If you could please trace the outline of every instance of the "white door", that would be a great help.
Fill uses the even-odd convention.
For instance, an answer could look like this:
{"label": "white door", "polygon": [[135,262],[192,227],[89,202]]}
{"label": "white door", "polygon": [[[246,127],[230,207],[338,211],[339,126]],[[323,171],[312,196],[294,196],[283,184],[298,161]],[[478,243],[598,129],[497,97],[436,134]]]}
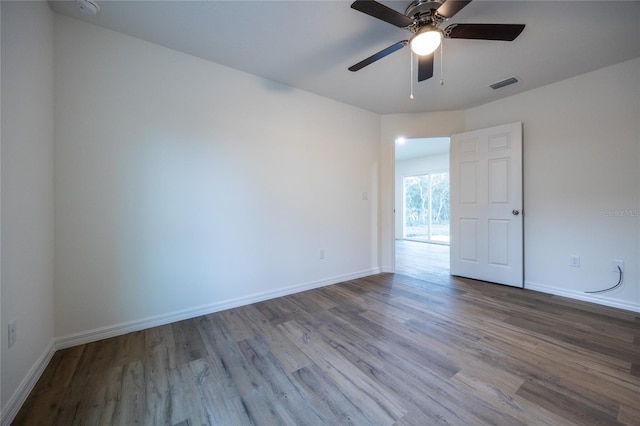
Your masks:
{"label": "white door", "polygon": [[522,123],[518,122],[491,128],[453,135],[451,139],[451,219],[450,266],[451,274],[486,281],[519,287],[523,287],[523,235],[522,162]]}

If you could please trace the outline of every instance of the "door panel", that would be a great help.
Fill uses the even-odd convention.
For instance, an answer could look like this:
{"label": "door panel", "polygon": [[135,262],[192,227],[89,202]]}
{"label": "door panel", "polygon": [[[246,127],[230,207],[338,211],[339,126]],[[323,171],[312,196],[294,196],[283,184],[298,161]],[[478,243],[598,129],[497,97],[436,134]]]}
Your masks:
{"label": "door panel", "polygon": [[505,220],[497,219],[489,219],[489,230],[488,234],[489,242],[488,246],[489,250],[488,257],[488,261],[490,265],[509,266],[509,232],[510,222]]}
{"label": "door panel", "polygon": [[502,203],[509,203],[510,172],[509,167],[510,163],[510,159],[502,159],[494,159],[489,161],[488,166],[489,171],[488,175],[489,195],[489,203],[493,204]]}
{"label": "door panel", "polygon": [[459,239],[460,251],[460,260],[467,262],[477,262],[478,260],[477,251],[478,241],[477,229],[478,231],[477,220],[473,219],[460,218],[460,225]]}
{"label": "door panel", "polygon": [[522,196],[522,123],[514,123],[502,126],[453,135],[451,141],[451,274],[519,287],[523,287],[523,233]]}
{"label": "door panel", "polygon": [[460,163],[460,202],[466,204],[473,204],[477,203],[477,162]]}

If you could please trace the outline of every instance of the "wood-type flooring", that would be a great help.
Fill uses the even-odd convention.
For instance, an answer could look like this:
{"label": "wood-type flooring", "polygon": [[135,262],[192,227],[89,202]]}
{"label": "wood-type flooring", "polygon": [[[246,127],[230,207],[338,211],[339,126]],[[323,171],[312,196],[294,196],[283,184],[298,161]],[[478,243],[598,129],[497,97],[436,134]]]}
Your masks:
{"label": "wood-type flooring", "polygon": [[640,314],[545,294],[442,275],[431,281],[398,274],[381,274],[249,305],[58,351],[14,420],[14,425],[325,425],[489,425],[640,425]]}

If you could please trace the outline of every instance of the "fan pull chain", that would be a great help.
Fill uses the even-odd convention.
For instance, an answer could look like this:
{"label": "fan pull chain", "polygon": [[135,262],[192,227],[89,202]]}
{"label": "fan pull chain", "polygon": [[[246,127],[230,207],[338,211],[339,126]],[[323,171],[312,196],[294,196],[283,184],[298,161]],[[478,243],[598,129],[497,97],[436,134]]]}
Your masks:
{"label": "fan pull chain", "polygon": [[414,99],[413,90],[413,84],[414,76],[413,78],[414,72],[414,59],[413,52],[410,48],[410,99],[412,100]]}
{"label": "fan pull chain", "polygon": [[440,48],[440,75],[441,79],[440,80],[440,84],[441,86],[444,85],[443,65],[443,55],[444,43],[441,43]]}

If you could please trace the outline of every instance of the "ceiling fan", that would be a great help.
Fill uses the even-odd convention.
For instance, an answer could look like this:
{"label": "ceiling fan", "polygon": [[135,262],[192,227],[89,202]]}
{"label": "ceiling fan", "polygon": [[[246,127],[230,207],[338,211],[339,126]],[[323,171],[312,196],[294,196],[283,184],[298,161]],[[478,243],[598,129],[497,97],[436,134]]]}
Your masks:
{"label": "ceiling fan", "polygon": [[438,27],[444,22],[451,18],[472,1],[450,0],[415,0],[410,3],[403,14],[380,3],[370,0],[356,0],[350,7],[356,10],[401,28],[406,29],[413,33],[410,39],[398,42],[384,49],[348,68],[351,71],[355,72],[367,66],[408,45],[418,57],[418,81],[423,81],[433,77],[434,52],[440,45],[442,38],[514,41],[526,26],[522,24],[451,24],[442,30]]}

